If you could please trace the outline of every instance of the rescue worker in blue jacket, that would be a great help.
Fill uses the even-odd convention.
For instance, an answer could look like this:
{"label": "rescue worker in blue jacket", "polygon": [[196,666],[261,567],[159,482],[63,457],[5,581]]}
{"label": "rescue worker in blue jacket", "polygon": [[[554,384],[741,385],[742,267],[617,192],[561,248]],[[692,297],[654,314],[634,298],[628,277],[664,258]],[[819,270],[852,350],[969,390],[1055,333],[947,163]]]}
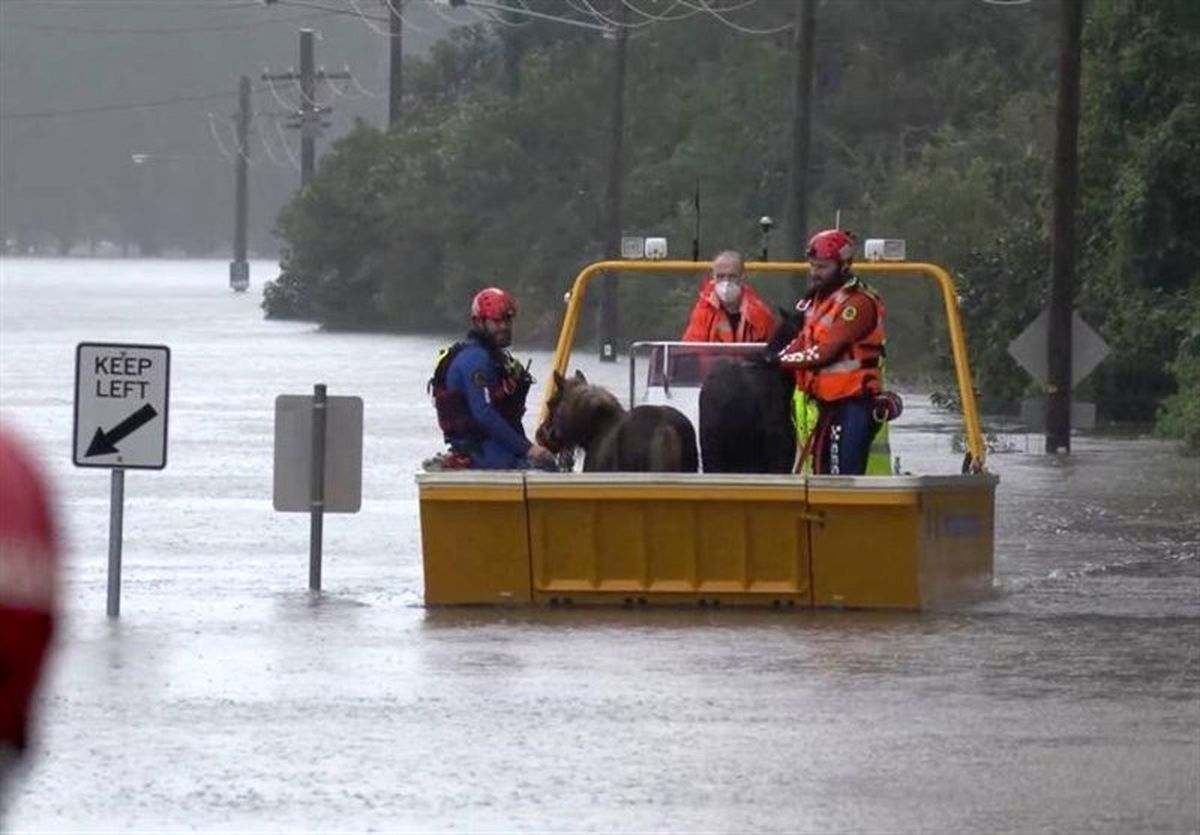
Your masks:
{"label": "rescue worker in blue jacket", "polygon": [[504,290],[492,287],[476,293],[471,306],[471,328],[466,338],[441,352],[430,383],[439,424],[451,452],[441,457],[440,468],[505,469],[556,469],[555,455],[526,437],[522,423],[526,399],[533,382],[530,373],[506,350],[512,341],[513,321],[517,312],[515,299]]}

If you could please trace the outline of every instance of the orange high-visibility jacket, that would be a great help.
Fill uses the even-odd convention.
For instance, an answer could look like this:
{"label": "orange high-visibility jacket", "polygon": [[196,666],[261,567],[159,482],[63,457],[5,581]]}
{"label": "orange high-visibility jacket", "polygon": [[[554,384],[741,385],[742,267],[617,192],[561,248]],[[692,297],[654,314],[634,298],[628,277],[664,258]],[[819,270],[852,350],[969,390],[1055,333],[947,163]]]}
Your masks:
{"label": "orange high-visibility jacket", "polygon": [[715,292],[715,280],[710,276],[702,286],[681,341],[696,342],[766,342],[776,326],[776,315],[749,285],[742,284],[742,297],[739,310],[740,320],[735,331]]}
{"label": "orange high-visibility jacket", "polygon": [[[804,327],[793,342],[781,353],[780,360],[785,367],[791,362],[809,362],[828,358],[823,356],[834,342],[841,341],[835,331],[852,327],[855,321],[864,322],[871,316],[874,322],[868,331],[856,339],[831,361],[814,368],[795,369],[797,387],[824,403],[862,396],[879,394],[881,390],[881,363],[884,351],[885,334],[884,329],[885,309],[880,298],[854,278],[823,299],[814,300],[807,311]],[[807,302],[802,301],[798,309]]]}

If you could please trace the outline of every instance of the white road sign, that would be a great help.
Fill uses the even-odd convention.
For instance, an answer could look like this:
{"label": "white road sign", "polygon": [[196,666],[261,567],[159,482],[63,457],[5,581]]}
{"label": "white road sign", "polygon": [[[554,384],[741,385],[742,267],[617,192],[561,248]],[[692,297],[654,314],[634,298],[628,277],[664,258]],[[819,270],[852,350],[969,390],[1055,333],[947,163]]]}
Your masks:
{"label": "white road sign", "polygon": [[75,407],[73,458],[75,466],[88,467],[162,469],[166,463],[170,352],[168,346],[97,343],[79,343],[76,356]]}

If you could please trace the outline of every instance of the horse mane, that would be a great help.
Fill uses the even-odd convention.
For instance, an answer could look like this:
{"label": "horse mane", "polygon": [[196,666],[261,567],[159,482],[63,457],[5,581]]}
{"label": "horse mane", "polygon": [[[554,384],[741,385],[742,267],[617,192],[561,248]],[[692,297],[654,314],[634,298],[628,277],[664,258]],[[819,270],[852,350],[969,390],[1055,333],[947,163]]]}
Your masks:
{"label": "horse mane", "polygon": [[564,443],[573,446],[587,447],[590,442],[615,424],[625,412],[616,396],[603,387],[572,380],[565,387],[555,413],[554,424]]}

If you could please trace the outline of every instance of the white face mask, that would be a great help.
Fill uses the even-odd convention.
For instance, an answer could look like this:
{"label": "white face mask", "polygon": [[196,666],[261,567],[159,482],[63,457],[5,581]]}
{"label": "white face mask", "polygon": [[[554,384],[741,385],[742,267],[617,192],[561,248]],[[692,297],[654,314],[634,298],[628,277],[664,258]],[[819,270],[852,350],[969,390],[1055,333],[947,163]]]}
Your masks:
{"label": "white face mask", "polygon": [[736,307],[740,302],[742,295],[742,287],[737,281],[726,280],[715,281],[714,290],[717,298],[725,307]]}

